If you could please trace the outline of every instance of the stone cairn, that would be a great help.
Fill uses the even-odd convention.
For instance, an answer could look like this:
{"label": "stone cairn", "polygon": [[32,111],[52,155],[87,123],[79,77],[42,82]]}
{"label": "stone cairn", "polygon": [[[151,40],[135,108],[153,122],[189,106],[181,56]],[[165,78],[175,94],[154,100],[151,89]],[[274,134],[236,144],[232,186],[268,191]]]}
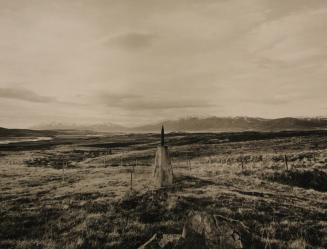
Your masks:
{"label": "stone cairn", "polygon": [[165,187],[169,186],[173,184],[173,171],[171,161],[169,155],[168,148],[169,147],[165,145],[164,136],[164,128],[162,125],[161,134],[161,142],[160,146],[158,146],[156,153],[154,167],[154,172],[153,172],[155,184],[159,187]]}

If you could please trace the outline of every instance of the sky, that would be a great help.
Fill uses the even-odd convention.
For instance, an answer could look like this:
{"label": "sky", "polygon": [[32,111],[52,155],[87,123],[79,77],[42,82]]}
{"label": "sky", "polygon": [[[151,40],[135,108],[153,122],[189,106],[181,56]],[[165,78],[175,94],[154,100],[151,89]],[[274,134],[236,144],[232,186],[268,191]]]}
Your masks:
{"label": "sky", "polygon": [[245,116],[271,118],[290,116],[327,116],[327,0],[319,0],[136,0],[0,0],[0,127],[23,128],[45,123],[56,122],[81,124],[110,123],[133,126],[192,116],[204,117],[211,116]]}

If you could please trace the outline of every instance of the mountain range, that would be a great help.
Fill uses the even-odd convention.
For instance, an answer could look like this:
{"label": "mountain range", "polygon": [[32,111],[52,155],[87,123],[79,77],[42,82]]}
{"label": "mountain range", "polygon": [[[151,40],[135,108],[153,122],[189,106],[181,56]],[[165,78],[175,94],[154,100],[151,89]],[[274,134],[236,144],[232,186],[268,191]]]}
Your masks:
{"label": "mountain range", "polygon": [[31,129],[42,130],[87,130],[101,132],[158,132],[163,124],[166,131],[183,131],[196,132],[215,131],[219,132],[254,131],[271,131],[294,130],[308,130],[327,129],[327,118],[291,118],[291,117],[272,119],[255,118],[247,117],[213,117],[203,118],[192,117],[175,120],[168,120],[161,122],[130,128],[110,123],[86,125],[54,123],[45,124],[33,127]]}

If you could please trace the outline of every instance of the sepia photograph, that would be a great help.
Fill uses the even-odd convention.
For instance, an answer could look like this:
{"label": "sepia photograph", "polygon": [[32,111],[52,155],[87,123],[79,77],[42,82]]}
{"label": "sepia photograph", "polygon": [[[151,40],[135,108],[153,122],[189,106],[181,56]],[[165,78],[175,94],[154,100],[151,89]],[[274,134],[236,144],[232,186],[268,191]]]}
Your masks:
{"label": "sepia photograph", "polygon": [[0,0],[0,249],[327,249],[327,0]]}

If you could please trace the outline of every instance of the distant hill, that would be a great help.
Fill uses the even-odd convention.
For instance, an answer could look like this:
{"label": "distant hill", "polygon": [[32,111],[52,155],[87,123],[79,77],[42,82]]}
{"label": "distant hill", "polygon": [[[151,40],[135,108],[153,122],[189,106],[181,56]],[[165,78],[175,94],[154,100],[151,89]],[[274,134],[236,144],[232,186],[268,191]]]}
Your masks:
{"label": "distant hill", "polygon": [[171,121],[164,121],[164,122],[151,125],[147,125],[135,128],[133,129],[136,131],[159,131],[162,124],[164,125],[166,130],[173,131],[219,131],[223,132],[244,131],[271,131],[294,130],[304,130],[327,129],[327,118],[290,118],[266,119],[260,118],[238,117],[210,117],[208,118],[188,118]]}
{"label": "distant hill", "polygon": [[55,131],[36,130],[22,129],[8,129],[0,127],[0,138],[19,137],[33,137],[52,136],[57,134],[57,132]]}
{"label": "distant hill", "polygon": [[126,128],[122,126],[111,123],[92,124],[90,125],[69,124],[55,122],[51,122],[53,123],[42,124],[37,126],[31,127],[31,129],[36,130],[74,130],[85,131],[90,130],[88,131],[105,132],[122,132],[127,131],[127,128]]}

